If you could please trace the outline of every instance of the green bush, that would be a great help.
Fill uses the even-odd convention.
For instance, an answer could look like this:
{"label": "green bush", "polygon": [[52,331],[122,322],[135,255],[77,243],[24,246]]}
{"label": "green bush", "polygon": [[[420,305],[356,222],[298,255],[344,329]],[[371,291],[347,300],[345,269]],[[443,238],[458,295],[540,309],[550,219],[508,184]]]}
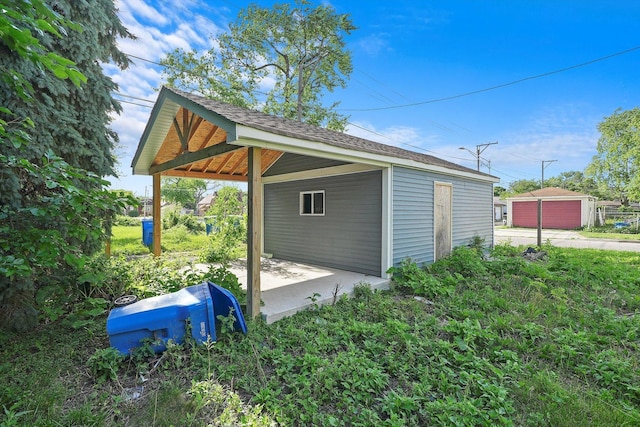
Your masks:
{"label": "green bush", "polygon": [[200,254],[200,261],[207,263],[226,263],[243,255],[245,252],[246,229],[243,222],[237,226],[225,226],[210,237],[208,243]]}
{"label": "green bush", "polygon": [[140,298],[145,298],[175,292],[185,287],[199,284],[206,280],[204,273],[193,269],[189,266],[185,267],[184,260],[173,260],[166,258],[149,256],[131,261],[131,293],[136,294]]}
{"label": "green bush", "polygon": [[86,265],[83,273],[78,279],[78,288],[84,295],[112,300],[118,297],[129,293],[131,284],[131,263],[127,261],[124,257],[108,257],[102,254],[93,257]]}
{"label": "green bush", "polygon": [[140,218],[135,218],[135,217],[119,215],[115,219],[113,223],[114,226],[141,226],[141,222]]}
{"label": "green bush", "polygon": [[201,233],[205,231],[205,225],[196,217],[192,215],[183,215],[176,209],[167,211],[162,218],[162,229],[167,230],[180,225],[184,226],[190,233],[195,234]]}
{"label": "green bush", "polygon": [[230,248],[225,245],[222,239],[215,235],[210,238],[208,243],[206,247],[201,251],[199,258],[201,262],[208,263],[228,263],[231,259],[231,253]]}
{"label": "green bush", "polygon": [[208,272],[203,276],[208,280],[217,285],[230,291],[241,304],[245,304],[247,300],[246,296],[246,292],[239,281],[237,276],[230,271],[226,266],[223,265],[219,266],[211,266]]}
{"label": "green bush", "polygon": [[389,268],[388,273],[392,274],[392,278],[394,287],[401,292],[423,296],[431,298],[447,293],[451,290],[450,287],[444,284],[435,276],[427,271],[427,269],[419,267],[415,262],[408,258],[401,261],[401,266]]}
{"label": "green bush", "polygon": [[162,232],[162,241],[163,245],[172,242],[180,242],[188,240],[193,233],[183,224],[179,224]]}
{"label": "green bush", "polygon": [[477,249],[463,246],[460,246],[453,249],[452,253],[448,256],[441,259],[428,267],[429,272],[441,276],[445,276],[450,274],[457,273],[467,278],[479,278],[484,277],[487,273],[487,269],[481,253]]}
{"label": "green bush", "polygon": [[103,349],[97,350],[89,359],[87,363],[91,372],[99,385],[109,380],[113,381],[117,380],[119,365],[124,359],[120,352],[114,348],[111,347]]}

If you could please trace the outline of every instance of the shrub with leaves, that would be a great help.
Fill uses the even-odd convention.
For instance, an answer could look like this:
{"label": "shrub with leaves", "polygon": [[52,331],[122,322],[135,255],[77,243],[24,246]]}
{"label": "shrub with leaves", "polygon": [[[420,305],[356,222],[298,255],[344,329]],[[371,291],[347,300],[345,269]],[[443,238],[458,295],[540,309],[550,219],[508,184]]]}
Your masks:
{"label": "shrub with leaves", "polygon": [[219,266],[210,266],[208,273],[206,273],[204,277],[208,280],[230,291],[242,305],[246,302],[246,292],[239,281],[237,276],[230,271],[224,264]]}
{"label": "shrub with leaves", "polygon": [[485,277],[487,273],[487,269],[481,252],[475,248],[460,246],[453,249],[451,254],[441,259],[437,262],[429,266],[428,269],[431,273],[438,275],[445,275],[454,273],[458,273],[467,278],[480,278]]}
{"label": "shrub with leaves", "polygon": [[36,320],[33,296],[40,286],[63,285],[75,282],[89,258],[90,250],[84,246],[86,241],[94,241],[106,232],[110,224],[106,218],[126,205],[127,200],[106,190],[84,190],[85,187],[105,186],[106,182],[84,170],[72,167],[61,159],[50,153],[39,166],[22,160],[14,164],[30,177],[24,181],[31,187],[38,187],[33,193],[37,199],[23,200],[21,205],[3,204],[0,209],[0,260],[0,327],[29,328]]}
{"label": "shrub with leaves", "polygon": [[113,225],[116,226],[141,226],[141,220],[140,218],[128,216],[119,215],[118,214],[113,221]]}
{"label": "shrub with leaves", "polygon": [[235,257],[235,249],[246,242],[247,225],[246,227],[246,217],[243,213],[243,197],[241,192],[237,187],[227,186],[222,188],[216,193],[216,197],[214,202],[207,212],[208,222],[212,227],[214,234],[211,236],[210,243],[203,251],[200,258],[204,262],[220,262],[225,263]]}
{"label": "shrub with leaves", "polygon": [[199,221],[198,218],[192,215],[184,215],[180,213],[178,209],[172,209],[165,213],[162,218],[162,229],[167,230],[177,226],[181,226],[185,227],[188,231],[195,234],[200,233],[205,231],[205,225]]}
{"label": "shrub with leaves", "polygon": [[92,374],[98,383],[103,383],[109,380],[113,381],[117,379],[119,366],[124,359],[124,358],[120,352],[114,348],[108,346],[108,348],[97,350],[89,359],[87,363]]}
{"label": "shrub with leaves", "polygon": [[391,267],[388,271],[392,276],[394,287],[402,292],[429,297],[445,294],[451,291],[451,287],[443,283],[434,275],[429,273],[428,269],[420,267],[410,259],[404,259],[398,267]]}

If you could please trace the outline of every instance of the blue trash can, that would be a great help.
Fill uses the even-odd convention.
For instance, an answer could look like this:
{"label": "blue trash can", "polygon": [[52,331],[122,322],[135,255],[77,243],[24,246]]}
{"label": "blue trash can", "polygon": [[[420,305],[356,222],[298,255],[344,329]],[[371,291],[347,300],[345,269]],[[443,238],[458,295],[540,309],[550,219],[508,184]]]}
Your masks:
{"label": "blue trash can", "polygon": [[147,298],[126,306],[114,308],[109,314],[106,327],[111,346],[117,349],[123,354],[130,354],[134,348],[139,347],[143,339],[150,339],[153,343],[152,347],[155,352],[165,351],[167,341],[172,340],[177,343],[183,343],[187,328],[187,319],[189,319],[191,335],[197,343],[204,343],[207,339],[216,340],[215,321],[215,313],[208,282],[199,285],[191,286],[170,294]]}
{"label": "blue trash can", "polygon": [[206,226],[206,234],[207,236],[211,234],[213,230],[213,225],[207,223]]}
{"label": "blue trash can", "polygon": [[151,219],[143,219],[142,222],[142,243],[146,246],[151,246],[151,245],[153,241],[153,220]]}

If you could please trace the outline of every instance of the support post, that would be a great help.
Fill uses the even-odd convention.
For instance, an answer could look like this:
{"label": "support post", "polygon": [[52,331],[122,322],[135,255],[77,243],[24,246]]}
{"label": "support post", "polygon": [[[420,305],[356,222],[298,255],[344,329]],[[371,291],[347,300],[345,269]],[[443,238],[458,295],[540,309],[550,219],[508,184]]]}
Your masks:
{"label": "support post", "polygon": [[261,294],[260,271],[262,232],[262,218],[263,204],[262,191],[261,148],[254,147],[250,147],[248,157],[249,172],[248,181],[248,220],[247,275],[247,314],[248,318],[255,318],[260,315]]}
{"label": "support post", "polygon": [[538,224],[537,233],[537,244],[538,248],[542,248],[542,200],[538,198],[537,203],[538,201],[537,210],[537,220]]}
{"label": "support post", "polygon": [[161,185],[161,175],[156,173],[153,177],[153,240],[152,244],[153,254],[157,257],[161,255]]}

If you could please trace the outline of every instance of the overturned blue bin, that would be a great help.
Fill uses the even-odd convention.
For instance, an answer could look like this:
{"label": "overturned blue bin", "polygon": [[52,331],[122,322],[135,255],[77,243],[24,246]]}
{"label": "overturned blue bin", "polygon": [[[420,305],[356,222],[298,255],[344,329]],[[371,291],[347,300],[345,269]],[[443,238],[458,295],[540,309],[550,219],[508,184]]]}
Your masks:
{"label": "overturned blue bin", "polygon": [[164,351],[169,339],[179,344],[184,342],[186,333],[190,324],[191,335],[199,345],[209,340],[216,341],[216,316],[221,315],[227,317],[232,309],[235,317],[234,330],[247,333],[247,326],[236,298],[229,291],[210,282],[205,283],[185,288],[173,293],[144,299],[126,306],[114,308],[109,314],[106,327],[111,346],[124,354],[129,354],[147,340],[156,353]]}
{"label": "overturned blue bin", "polygon": [[145,246],[151,246],[151,245],[153,241],[153,220],[151,219],[143,219],[142,222],[142,241]]}

